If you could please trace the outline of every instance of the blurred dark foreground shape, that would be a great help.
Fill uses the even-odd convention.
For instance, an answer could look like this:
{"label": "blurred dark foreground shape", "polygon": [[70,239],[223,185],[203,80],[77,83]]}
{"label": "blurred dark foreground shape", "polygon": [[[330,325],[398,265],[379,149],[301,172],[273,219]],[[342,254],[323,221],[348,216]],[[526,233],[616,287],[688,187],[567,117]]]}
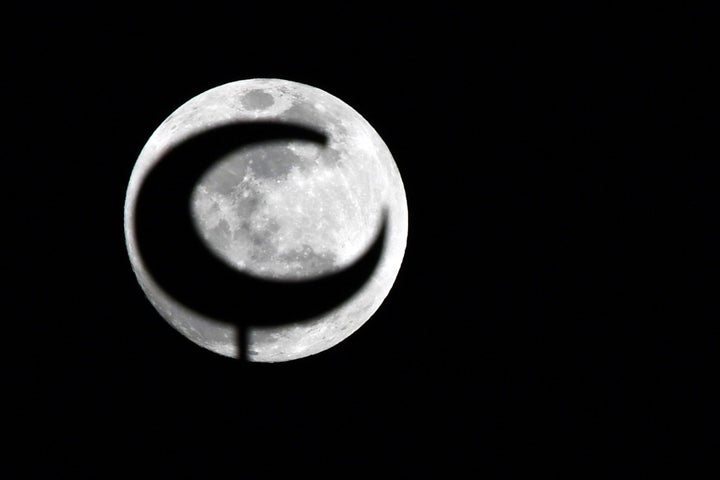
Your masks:
{"label": "blurred dark foreground shape", "polygon": [[340,271],[309,280],[279,281],[259,278],[234,269],[212,253],[201,239],[191,215],[190,198],[197,183],[213,164],[227,154],[246,145],[281,140],[306,140],[322,145],[327,144],[327,136],[306,126],[264,121],[235,123],[220,126],[191,137],[173,148],[159,159],[143,180],[138,194],[135,215],[135,229],[139,253],[150,276],[176,301],[202,314],[237,327],[238,357],[247,359],[247,328],[276,326],[306,321],[323,314],[346,301],[365,284],[377,267],[384,247],[387,217],[384,211],[378,233],[366,252],[350,266]]}

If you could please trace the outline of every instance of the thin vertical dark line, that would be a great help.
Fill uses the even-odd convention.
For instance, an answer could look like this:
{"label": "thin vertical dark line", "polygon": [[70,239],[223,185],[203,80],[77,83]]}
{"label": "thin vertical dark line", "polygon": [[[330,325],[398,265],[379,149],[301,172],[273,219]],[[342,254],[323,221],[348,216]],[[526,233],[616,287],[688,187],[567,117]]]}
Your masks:
{"label": "thin vertical dark line", "polygon": [[243,361],[245,362],[250,361],[249,354],[249,334],[245,325],[238,323],[236,326],[236,330],[235,337],[236,335],[237,358],[239,361]]}

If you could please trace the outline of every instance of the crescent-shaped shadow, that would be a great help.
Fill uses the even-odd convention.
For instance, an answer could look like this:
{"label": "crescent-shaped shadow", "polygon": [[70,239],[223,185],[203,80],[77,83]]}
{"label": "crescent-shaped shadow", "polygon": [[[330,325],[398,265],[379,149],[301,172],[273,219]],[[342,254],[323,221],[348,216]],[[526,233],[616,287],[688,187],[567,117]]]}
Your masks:
{"label": "crescent-shaped shadow", "polygon": [[281,140],[307,140],[324,146],[328,138],[322,133],[305,126],[269,121],[256,122],[240,122],[219,126],[191,137],[172,148],[160,158],[147,174],[139,188],[134,214],[134,225],[138,251],[147,272],[167,294],[190,309],[221,322],[237,327],[238,358],[247,358],[247,327],[274,326],[302,322],[318,316],[345,302],[367,282],[380,262],[385,240],[387,216],[384,210],[377,235],[367,251],[356,261],[345,269],[313,279],[282,281],[258,278],[231,267],[209,250],[201,238],[193,220],[190,208],[191,195],[200,178],[211,166],[225,155],[241,147],[256,143]]}

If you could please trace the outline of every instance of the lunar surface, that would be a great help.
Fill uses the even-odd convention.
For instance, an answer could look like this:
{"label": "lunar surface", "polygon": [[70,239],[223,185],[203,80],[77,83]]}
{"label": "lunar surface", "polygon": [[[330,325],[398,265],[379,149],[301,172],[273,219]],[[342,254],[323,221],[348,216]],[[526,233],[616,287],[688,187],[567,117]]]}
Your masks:
{"label": "lunar surface", "polygon": [[129,181],[125,205],[125,237],[131,264],[142,290],[163,318],[182,334],[200,346],[229,357],[240,357],[234,327],[192,310],[167,294],[146,269],[138,247],[133,220],[136,200],[145,175],[168,150],[193,135],[236,121],[272,120],[307,126],[324,133],[328,140],[325,146],[298,140],[268,142],[246,146],[221,158],[199,179],[191,199],[191,212],[195,225],[208,248],[234,268],[266,279],[301,280],[339,271],[360,257],[376,237],[383,211],[386,215],[386,233],[382,257],[369,280],[342,304],[314,319],[280,326],[254,327],[247,332],[248,360],[270,362],[293,360],[327,350],[352,334],[375,313],[391,289],[400,268],[406,246],[408,215],[405,193],[399,171],[385,143],[367,121],[350,106],[321,89],[280,79],[250,79],[222,85],[196,96],[172,113],[154,132],[139,155]]}

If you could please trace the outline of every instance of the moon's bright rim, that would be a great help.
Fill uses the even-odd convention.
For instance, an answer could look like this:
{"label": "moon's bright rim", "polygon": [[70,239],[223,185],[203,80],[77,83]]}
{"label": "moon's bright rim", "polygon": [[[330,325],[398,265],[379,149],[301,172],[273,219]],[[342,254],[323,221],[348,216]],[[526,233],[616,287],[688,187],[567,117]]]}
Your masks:
{"label": "moon's bright rim", "polygon": [[[165,293],[148,273],[138,253],[133,218],[138,191],[147,172],[168,149],[191,136],[222,124],[257,119],[282,121],[303,124],[325,132],[330,139],[326,151],[318,153],[301,145],[287,146],[300,161],[312,161],[319,166],[282,177],[278,190],[261,184],[264,199],[276,199],[276,205],[257,218],[272,220],[292,238],[304,235],[300,225],[320,221],[312,216],[317,210],[302,191],[312,191],[325,196],[322,204],[336,208],[328,218],[338,217],[338,203],[355,214],[343,217],[347,221],[323,223],[326,234],[317,237],[315,248],[327,248],[329,253],[337,253],[335,267],[340,268],[350,262],[366,248],[384,206],[388,215],[387,234],[383,256],[372,278],[349,300],[328,313],[303,324],[280,327],[254,328],[249,331],[249,347],[253,361],[270,362],[290,360],[307,356],[332,347],[357,330],[377,309],[387,295],[398,273],[405,249],[408,224],[407,202],[399,171],[387,147],[378,134],[360,114],[339,99],[315,87],[280,79],[252,79],[225,84],[198,95],[177,109],[152,134],[139,156],[130,178],[125,203],[125,236],[132,267],[145,294],[164,319],[184,335],[199,345],[225,356],[237,357],[234,329],[189,309]],[[301,222],[285,214],[282,207],[289,199],[308,207],[297,210],[308,218]],[[273,239],[273,252],[295,247],[290,241]],[[194,211],[200,215],[199,227],[203,228],[203,212],[197,206],[204,196],[197,194]],[[279,277],[293,276],[293,272],[281,269],[274,273]],[[272,266],[284,263],[261,262]],[[346,190],[338,187],[342,179]],[[252,270],[257,264],[244,265]],[[244,266],[239,256],[238,267]]]}

